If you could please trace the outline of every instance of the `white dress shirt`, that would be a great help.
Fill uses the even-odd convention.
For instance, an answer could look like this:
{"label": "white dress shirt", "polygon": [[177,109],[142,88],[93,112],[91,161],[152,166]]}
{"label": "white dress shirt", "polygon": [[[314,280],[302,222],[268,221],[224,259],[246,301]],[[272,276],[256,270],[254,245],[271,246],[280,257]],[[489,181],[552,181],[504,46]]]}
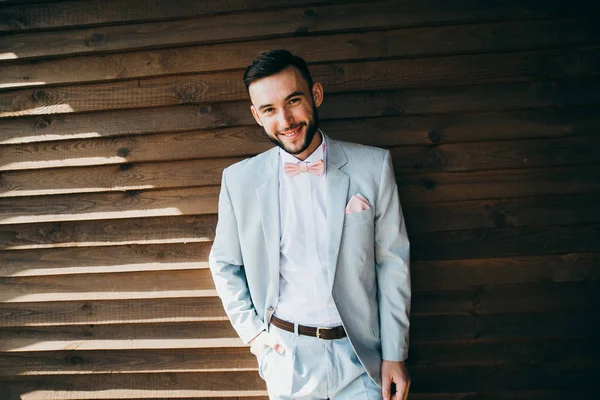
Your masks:
{"label": "white dress shirt", "polygon": [[[326,201],[327,195],[326,172],[321,176],[306,171],[291,177],[286,175],[283,167],[286,162],[301,163],[297,158],[280,148],[281,166],[279,176],[280,232],[280,283],[279,300],[275,313],[280,318],[287,321],[309,326],[334,326],[341,325],[341,319],[329,290],[326,251],[326,234],[327,230],[326,219]],[[312,163],[321,160],[326,164],[326,145],[324,136],[320,132],[323,142],[304,162]]]}

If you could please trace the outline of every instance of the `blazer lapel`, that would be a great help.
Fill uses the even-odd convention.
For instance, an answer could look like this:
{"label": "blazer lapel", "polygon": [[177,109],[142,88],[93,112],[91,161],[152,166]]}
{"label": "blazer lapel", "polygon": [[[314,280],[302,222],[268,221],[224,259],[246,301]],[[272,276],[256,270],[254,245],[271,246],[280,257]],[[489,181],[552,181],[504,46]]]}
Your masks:
{"label": "blazer lapel", "polygon": [[269,291],[267,299],[271,301],[275,299],[278,292],[279,278],[280,246],[279,200],[279,163],[278,148],[272,148],[267,154],[261,167],[259,168],[258,173],[262,180],[256,188],[256,195],[259,206],[264,237],[266,248],[269,267]]}
{"label": "blazer lapel", "polygon": [[344,215],[350,179],[348,175],[339,169],[349,162],[347,157],[340,143],[326,136],[327,148],[327,165],[326,170],[327,192],[327,262],[329,282],[329,288],[332,289],[334,280],[339,252],[345,214]]}

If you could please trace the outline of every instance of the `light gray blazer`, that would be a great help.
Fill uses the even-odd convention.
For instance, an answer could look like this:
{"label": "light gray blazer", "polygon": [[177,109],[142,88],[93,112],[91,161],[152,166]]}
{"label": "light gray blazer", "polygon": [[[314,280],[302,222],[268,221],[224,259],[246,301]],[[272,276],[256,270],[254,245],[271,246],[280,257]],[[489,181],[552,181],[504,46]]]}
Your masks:
{"label": "light gray blazer", "polygon": [[[326,136],[327,147],[326,168],[327,194],[327,257],[332,295],[349,338],[361,362],[372,379],[381,386],[381,360],[399,361],[407,358],[410,302],[409,242],[407,236],[389,151],[371,147],[334,140]],[[219,212],[215,238],[209,258],[209,262],[217,290],[233,326],[245,344],[267,327],[278,301],[280,245],[279,218],[279,151],[276,147],[261,154],[228,167],[223,173],[219,204]],[[351,197],[359,192],[367,198],[372,208],[353,214],[345,215],[345,208]]]}

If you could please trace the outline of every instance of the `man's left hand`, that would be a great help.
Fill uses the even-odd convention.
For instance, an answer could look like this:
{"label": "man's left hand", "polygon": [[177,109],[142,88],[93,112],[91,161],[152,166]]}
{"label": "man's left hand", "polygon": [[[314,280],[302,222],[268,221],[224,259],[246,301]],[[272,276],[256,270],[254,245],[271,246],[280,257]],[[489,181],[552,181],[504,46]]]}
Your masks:
{"label": "man's left hand", "polygon": [[[410,378],[407,370],[404,361],[392,361],[382,360],[382,394],[383,400],[407,400],[410,384]],[[391,394],[391,386],[394,382],[396,389],[396,391],[393,398]]]}

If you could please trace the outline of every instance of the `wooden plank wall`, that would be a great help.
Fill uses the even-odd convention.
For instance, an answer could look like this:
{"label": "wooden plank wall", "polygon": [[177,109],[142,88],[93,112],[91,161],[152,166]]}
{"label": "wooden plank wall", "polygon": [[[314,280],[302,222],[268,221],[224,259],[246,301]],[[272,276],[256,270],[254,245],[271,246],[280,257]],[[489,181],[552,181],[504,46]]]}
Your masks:
{"label": "wooden plank wall", "polygon": [[221,170],[230,163],[271,147],[260,128],[254,124],[241,78],[243,69],[259,51],[282,46],[304,56],[327,93],[321,112],[322,128],[335,138],[391,148],[412,244],[414,292],[410,360],[414,400],[541,400],[592,399],[599,394],[600,218],[600,31],[598,2],[575,0],[400,0],[396,1],[274,0],[183,1],[179,0],[3,1],[0,5],[0,399],[83,399],[266,398],[254,358],[235,336],[215,295],[206,260],[213,236]]}

